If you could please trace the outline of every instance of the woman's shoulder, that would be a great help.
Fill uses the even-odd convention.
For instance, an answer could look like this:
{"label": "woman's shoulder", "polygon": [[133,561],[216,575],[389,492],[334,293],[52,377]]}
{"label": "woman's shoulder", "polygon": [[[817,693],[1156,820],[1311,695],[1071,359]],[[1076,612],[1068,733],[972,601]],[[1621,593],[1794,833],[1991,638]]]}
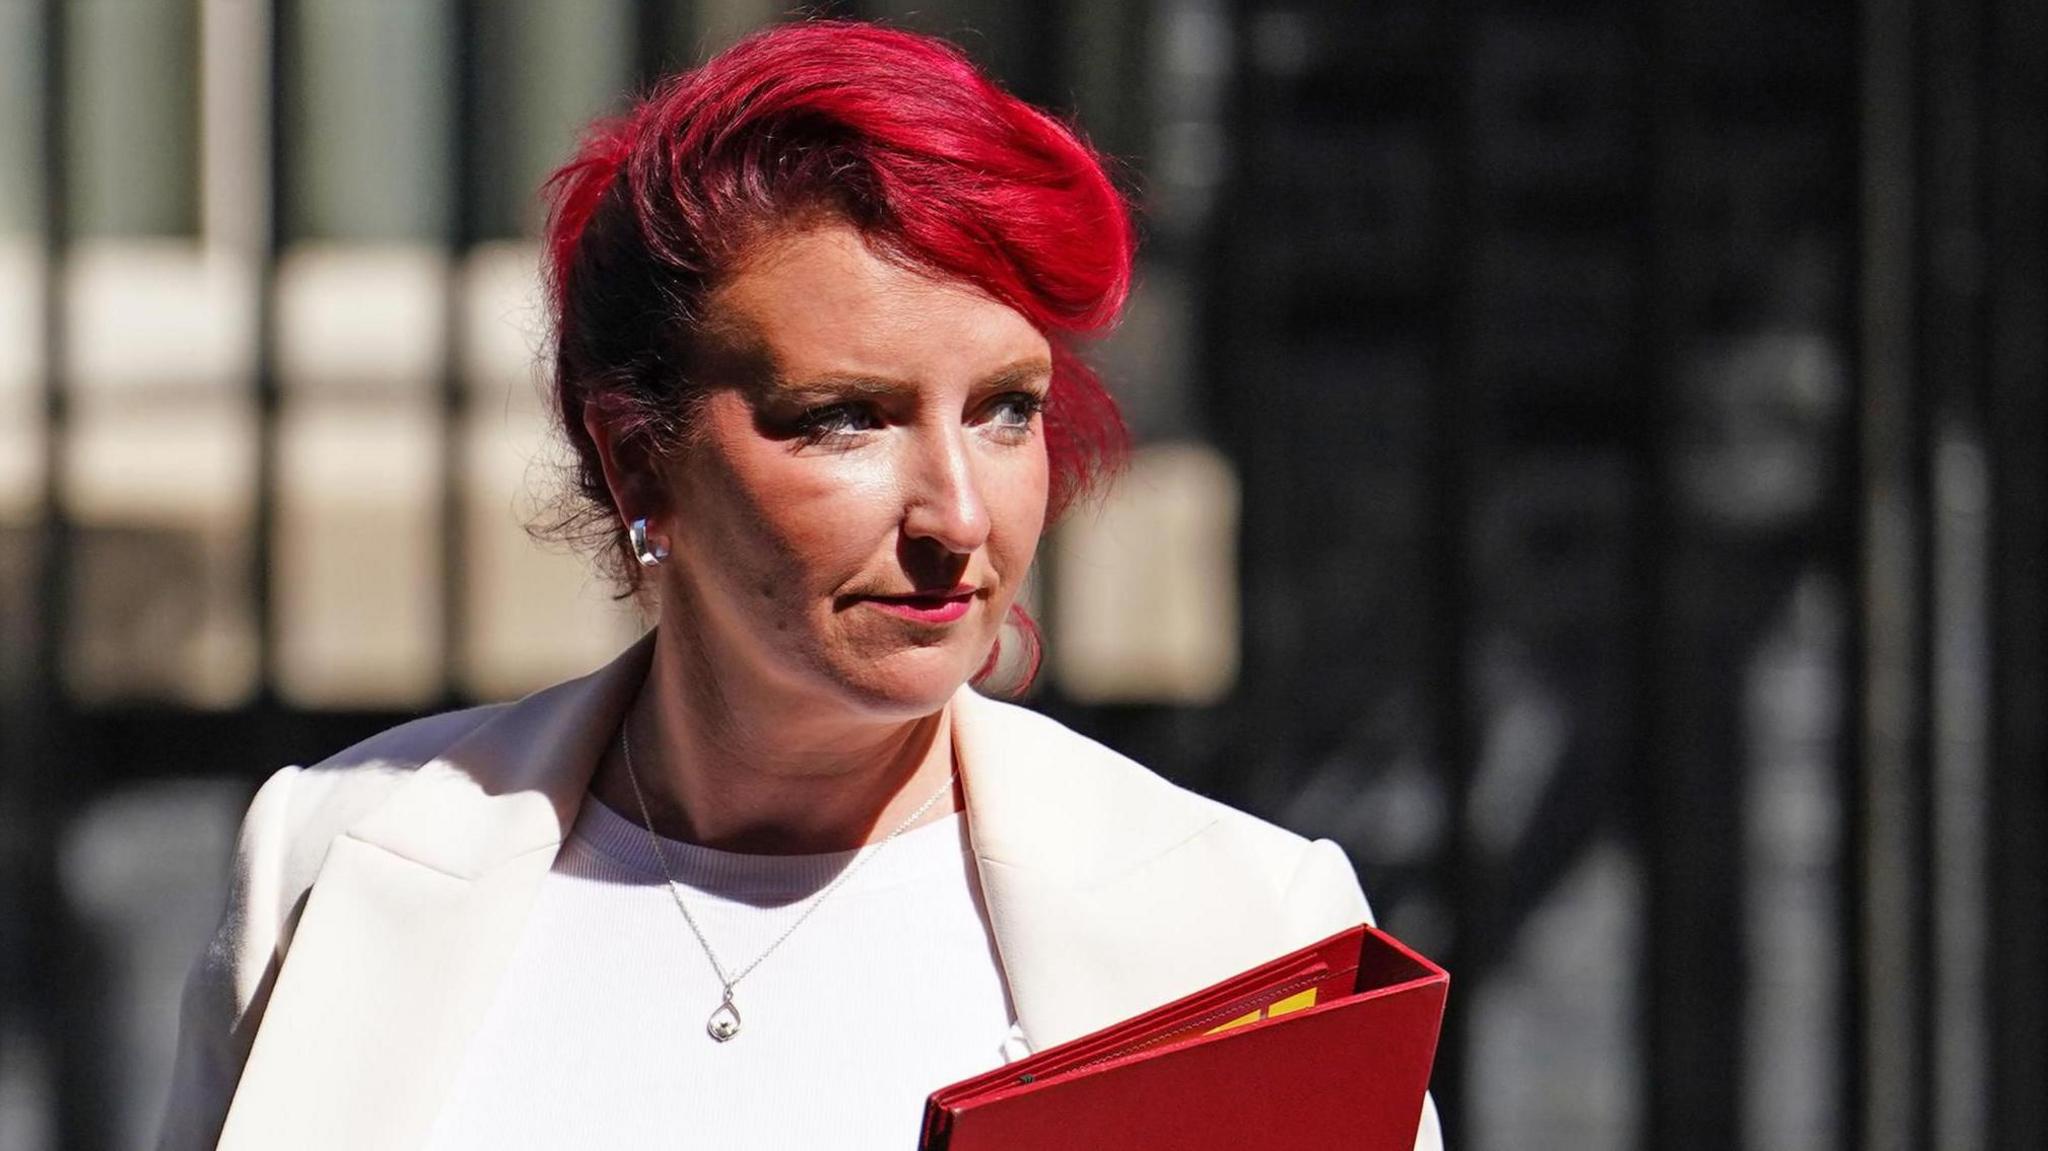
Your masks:
{"label": "woman's shoulder", "polygon": [[1092,954],[1153,955],[1171,976],[1158,985],[1192,989],[1372,919],[1354,869],[1340,845],[1301,834],[1186,787],[1049,717],[1012,705],[981,699],[967,703],[956,732],[973,836],[985,877],[1004,893],[1028,892],[1047,909],[1034,919],[1009,906],[1012,941],[1035,932],[1054,940],[1094,939]]}
{"label": "woman's shoulder", "polygon": [[1042,713],[1011,703],[975,696],[968,712],[978,745],[1001,749],[995,758],[1006,763],[996,783],[1006,804],[1036,809],[1031,817],[1064,822],[1081,837],[1120,853],[1129,853],[1133,864],[1179,847],[1200,845],[1262,868],[1284,886],[1308,860],[1335,848],[1171,780],[1154,769]]}
{"label": "woman's shoulder", "polygon": [[245,852],[259,845],[269,844],[286,891],[309,886],[334,838],[373,810],[416,771],[510,705],[490,704],[420,717],[383,731],[309,765],[289,765],[275,771],[259,790],[246,815],[242,834]]}

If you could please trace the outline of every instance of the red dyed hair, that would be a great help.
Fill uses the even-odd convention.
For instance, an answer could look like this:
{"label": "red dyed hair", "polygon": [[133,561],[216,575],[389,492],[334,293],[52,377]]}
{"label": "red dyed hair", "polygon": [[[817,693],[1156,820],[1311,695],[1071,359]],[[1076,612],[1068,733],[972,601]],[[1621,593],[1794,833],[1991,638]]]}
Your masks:
{"label": "red dyed hair", "polygon": [[588,406],[598,404],[628,450],[665,454],[686,436],[695,388],[680,372],[710,293],[756,239],[783,222],[822,210],[855,225],[880,252],[980,288],[1026,317],[1049,338],[1055,364],[1045,411],[1052,519],[1122,466],[1127,435],[1115,405],[1072,346],[1115,323],[1129,288],[1135,234],[1125,204],[1097,154],[1066,125],[1003,91],[949,43],[865,23],[817,20],[780,25],[745,39],[696,70],[671,77],[625,114],[592,125],[573,159],[550,178],[545,271],[555,336],[555,394],[561,426],[575,455],[575,508],[555,525],[553,534],[605,544],[630,590],[641,580],[584,421]]}

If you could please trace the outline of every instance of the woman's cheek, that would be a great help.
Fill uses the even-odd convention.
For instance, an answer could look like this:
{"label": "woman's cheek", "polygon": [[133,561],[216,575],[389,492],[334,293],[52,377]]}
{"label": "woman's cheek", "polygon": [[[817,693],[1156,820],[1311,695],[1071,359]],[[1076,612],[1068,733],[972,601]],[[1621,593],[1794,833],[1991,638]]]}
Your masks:
{"label": "woman's cheek", "polygon": [[800,611],[832,613],[836,598],[850,587],[870,581],[887,564],[895,522],[871,484],[862,485],[854,475],[835,483],[792,489],[781,502],[767,506],[762,526],[775,536],[782,561],[777,577],[778,590]]}
{"label": "woman's cheek", "polygon": [[1021,566],[1029,566],[1044,529],[1049,495],[1049,472],[1042,449],[1005,473],[995,493],[999,508],[992,525],[995,544],[1008,554],[995,557],[998,561],[1006,560],[1015,566],[1022,558],[1019,572],[1003,572],[1006,577],[1021,578]]}
{"label": "woman's cheek", "polygon": [[807,456],[790,454],[782,444],[768,444],[736,471],[736,487],[755,529],[775,538],[781,553],[809,568],[814,559],[831,560],[848,547],[854,524],[873,519],[885,485],[872,461],[844,456]]}

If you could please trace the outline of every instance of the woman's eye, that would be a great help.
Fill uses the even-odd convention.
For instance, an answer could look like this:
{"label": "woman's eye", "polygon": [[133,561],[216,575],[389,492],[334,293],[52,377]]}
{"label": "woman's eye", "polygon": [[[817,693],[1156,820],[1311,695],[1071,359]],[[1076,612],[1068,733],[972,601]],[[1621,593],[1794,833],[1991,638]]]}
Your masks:
{"label": "woman's eye", "polygon": [[1043,410],[1045,402],[1043,397],[1033,393],[1019,392],[999,396],[990,406],[990,422],[999,427],[1010,429],[1028,429],[1034,417]]}
{"label": "woman's eye", "polygon": [[804,412],[796,425],[804,437],[814,442],[853,435],[880,427],[882,422],[871,409],[859,404],[844,403],[817,407]]}

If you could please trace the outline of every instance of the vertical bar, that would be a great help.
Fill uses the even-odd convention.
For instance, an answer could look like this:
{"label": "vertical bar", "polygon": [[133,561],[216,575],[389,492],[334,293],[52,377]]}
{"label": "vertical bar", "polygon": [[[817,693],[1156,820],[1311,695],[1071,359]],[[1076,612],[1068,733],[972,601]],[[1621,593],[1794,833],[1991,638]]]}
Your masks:
{"label": "vertical bar", "polygon": [[1636,106],[1638,204],[1635,243],[1639,306],[1635,352],[1638,364],[1630,464],[1634,494],[1629,543],[1631,567],[1629,617],[1634,688],[1633,713],[1628,719],[1629,763],[1634,765],[1628,809],[1630,839],[1644,875],[1645,913],[1635,1012],[1639,1049],[1645,1056],[1636,1144],[1645,1147],[1670,1147],[1686,1126],[1670,1077],[1681,1070],[1667,1065],[1666,1053],[1679,1038],[1672,1034],[1673,1001],[1678,990],[1665,975],[1685,961],[1663,929],[1661,911],[1671,893],[1661,820],[1666,808],[1657,774],[1663,767],[1661,738],[1666,707],[1661,608],[1668,579],[1664,564],[1672,544],[1670,495],[1664,482],[1665,392],[1677,339],[1670,249],[1677,224],[1666,186],[1667,138],[1684,124],[1673,108],[1671,53],[1660,5],[1643,5],[1635,8],[1639,96]]}
{"label": "vertical bar", "polygon": [[41,121],[44,244],[43,277],[43,403],[45,443],[42,510],[37,555],[37,601],[42,624],[37,629],[36,675],[33,690],[44,695],[31,719],[43,732],[38,751],[54,753],[63,707],[63,657],[72,616],[70,601],[74,532],[68,517],[64,462],[67,455],[70,407],[66,378],[68,371],[66,278],[71,237],[66,139],[69,48],[63,0],[43,0],[42,13],[44,85]]}
{"label": "vertical bar", "polygon": [[1981,400],[1985,332],[1981,325],[1981,61],[1983,0],[1951,0],[1922,9],[1921,177],[1924,194],[1918,258],[1922,299],[1917,309],[1922,416],[1917,422],[1927,528],[1922,537],[1924,617],[1928,625],[1921,656],[1929,722],[1926,744],[1927,770],[1919,831],[1927,906],[1919,924],[1923,971],[1921,1058],[1928,1074],[1924,1145],[1951,1151],[1976,1151],[1984,1146],[1986,1091],[1984,988],[1987,896],[1984,881],[1987,683]]}
{"label": "vertical bar", "polygon": [[[1472,440],[1482,425],[1475,417],[1474,283],[1478,186],[1472,102],[1477,0],[1446,0],[1436,5],[1439,162],[1437,254],[1433,282],[1440,322],[1435,338],[1428,452],[1429,493],[1425,602],[1431,635],[1422,658],[1428,696],[1430,742],[1447,801],[1443,896],[1450,910],[1453,930],[1447,965],[1467,987],[1480,986],[1495,950],[1485,890],[1486,871],[1472,837],[1470,812],[1476,757],[1470,659],[1476,601],[1470,544],[1473,469]],[[1449,1141],[1470,1117],[1470,997],[1452,997],[1433,1081]]]}
{"label": "vertical bar", "polygon": [[1682,8],[1650,4],[1639,10],[1641,110],[1638,177],[1642,208],[1634,237],[1641,287],[1638,354],[1643,368],[1631,441],[1635,493],[1631,544],[1635,714],[1631,722],[1633,830],[1645,881],[1639,1017],[1643,1047],[1643,1145],[1663,1149],[1738,1147],[1742,1117],[1740,1050],[1749,974],[1742,926],[1748,867],[1742,808],[1749,768],[1735,724],[1748,663],[1747,610],[1721,583],[1730,576],[1757,573],[1740,537],[1671,482],[1698,418],[1675,395],[1689,352],[1707,337],[1723,335],[1699,279],[1730,230],[1698,198],[1715,194],[1698,188],[1687,169],[1726,119],[1704,121],[1691,96],[1697,84],[1739,68],[1707,16]]}
{"label": "vertical bar", "polygon": [[[1233,699],[1234,717],[1245,733],[1239,742],[1263,763],[1300,762],[1301,733],[1294,721],[1302,709],[1290,705],[1301,611],[1293,589],[1288,532],[1283,517],[1259,514],[1260,509],[1287,505],[1286,426],[1271,408],[1254,402],[1244,381],[1259,379],[1282,323],[1280,291],[1245,291],[1227,302],[1215,287],[1271,275],[1271,263],[1252,260],[1266,219],[1256,209],[1273,176],[1257,160],[1271,152],[1270,138],[1290,111],[1293,84],[1261,82],[1246,52],[1234,55],[1222,116],[1230,143],[1227,173],[1194,270],[1205,286],[1199,304],[1196,357],[1203,366],[1201,409],[1219,444],[1237,466],[1242,484],[1238,558],[1241,671]],[[1228,7],[1232,41],[1245,44],[1263,6],[1241,1]]]}
{"label": "vertical bar", "polygon": [[65,805],[56,765],[67,761],[76,735],[64,683],[64,658],[73,616],[71,594],[77,533],[69,519],[65,475],[70,429],[67,273],[72,234],[69,209],[68,102],[70,48],[64,0],[44,0],[39,9],[43,39],[40,138],[43,211],[43,504],[36,535],[34,602],[36,613],[33,669],[25,696],[22,762],[0,780],[9,809],[30,814],[18,824],[24,868],[14,879],[24,894],[27,987],[44,987],[46,993],[27,997],[32,1030],[55,1065],[53,1120],[66,1146],[95,1146],[97,1128],[82,1089],[88,1081],[67,1008],[79,989],[65,979],[70,936],[56,877],[56,843]]}
{"label": "vertical bar", "polygon": [[[1065,115],[1075,113],[1072,70],[1066,57],[1066,32],[1075,19],[1069,0],[1039,0],[1028,19],[1008,22],[1007,31],[1022,34],[1025,42],[1018,48],[990,45],[999,57],[1018,61],[1019,74],[1001,77],[1008,88],[1022,98]],[[857,16],[863,5],[848,0],[838,5],[842,15]]]}
{"label": "vertical bar", "polygon": [[269,58],[260,72],[267,99],[267,222],[256,257],[257,283],[256,363],[253,384],[257,421],[256,486],[251,548],[252,578],[258,641],[257,672],[259,713],[276,710],[279,624],[271,573],[278,533],[279,424],[282,402],[278,357],[277,263],[289,237],[292,182],[288,77],[297,74],[294,46],[297,12],[294,0],[269,0]]}
{"label": "vertical bar", "polygon": [[1985,397],[1990,461],[1992,674],[1990,863],[1993,945],[1988,976],[1991,1016],[1989,1143],[2002,1151],[2033,1151],[2048,1128],[2048,960],[2048,848],[2040,831],[2048,819],[2048,729],[2041,702],[2048,697],[2048,608],[2040,575],[2048,566],[2048,403],[2041,381],[2048,372],[2048,120],[2048,10],[2036,0],[1998,0],[1985,24],[1987,73],[1986,288],[1979,300],[1986,337]]}
{"label": "vertical bar", "polygon": [[446,223],[447,264],[449,271],[445,285],[443,362],[440,384],[442,416],[440,549],[443,701],[445,707],[459,706],[460,676],[455,674],[466,649],[467,525],[468,482],[466,473],[469,390],[465,385],[469,257],[477,237],[479,196],[473,142],[480,117],[478,70],[484,65],[473,50],[479,31],[478,0],[450,0],[451,133],[448,155],[449,218]]}
{"label": "vertical bar", "polygon": [[1849,272],[1843,307],[1835,324],[1843,355],[1845,394],[1828,443],[1832,462],[1825,505],[1826,563],[1844,592],[1843,635],[1837,646],[1836,678],[1844,695],[1835,705],[1836,735],[1832,751],[1833,791],[1840,806],[1840,830],[1833,857],[1836,964],[1832,1013],[1836,1022],[1833,1075],[1836,1148],[1862,1149],[1868,1096],[1863,1068],[1868,1027],[1861,1007],[1869,973],[1863,943],[1864,905],[1863,761],[1866,733],[1860,718],[1865,712],[1868,620],[1861,608],[1864,584],[1862,550],[1866,532],[1861,516],[1864,456],[1861,415],[1864,397],[1861,290],[1865,261],[1861,220],[1865,199],[1863,176],[1868,148],[1862,83],[1869,70],[1863,57],[1862,36],[1868,18],[1861,3],[1843,21],[1852,31],[1850,81],[1837,129],[1844,138],[1845,154],[1831,206],[1842,221],[1839,257]]}
{"label": "vertical bar", "polygon": [[1922,414],[1915,375],[1916,132],[1915,11],[1913,0],[1867,0],[1861,41],[1862,173],[1859,364],[1860,490],[1860,596],[1865,626],[1860,707],[1863,763],[1855,807],[1856,867],[1861,985],[1857,992],[1863,1044],[1857,1144],[1878,1151],[1902,1151],[1928,1145],[1923,993],[1926,988],[1924,850],[1918,818],[1925,798],[1924,601],[1922,468],[1914,427]]}
{"label": "vertical bar", "polygon": [[635,89],[644,92],[675,64],[670,58],[671,47],[680,39],[677,26],[680,21],[675,8],[675,0],[636,0],[634,11],[635,33],[633,79]]}
{"label": "vertical bar", "polygon": [[[1932,357],[1945,350],[1926,313],[1941,306],[1937,245],[1943,221],[1939,179],[1933,167],[1954,127],[1940,118],[1938,87],[1945,62],[1943,47],[1926,39],[1940,27],[1939,4],[1912,4],[1913,46],[1903,64],[1912,77],[1906,100],[1913,131],[1907,159],[1913,184],[1908,222],[1911,252],[1902,292],[1910,309],[1901,319],[1913,325],[1904,345],[1902,409],[1910,415],[1904,427],[1885,428],[1883,416],[1873,430],[1891,441],[1892,458],[1877,465],[1896,480],[1901,525],[1906,532],[1896,559],[1909,565],[1896,585],[1904,596],[1896,606],[1907,625],[1895,648],[1903,664],[1892,671],[1875,661],[1872,667],[1888,681],[1896,672],[1913,711],[1885,717],[1897,727],[1905,802],[1899,807],[1891,835],[1906,851],[1895,864],[1910,905],[1901,923],[1909,939],[1907,982],[1890,993],[1906,998],[1903,1012],[1911,1073],[1917,1080],[1917,1104],[1904,1129],[1881,1138],[1910,1138],[1913,1147],[1933,1147],[1937,1072],[1934,1044],[1936,1032],[1932,822],[1927,816],[1937,800],[1933,769],[1934,677],[1932,658],[1942,637],[1935,634],[1936,509],[1930,488],[1932,428],[1942,416],[1941,364]],[[1884,563],[1885,544],[1879,536],[1875,562]]]}
{"label": "vertical bar", "polygon": [[1841,1146],[1861,1149],[1866,1143],[1870,1094],[1866,1068],[1870,1026],[1864,1010],[1869,975],[1865,903],[1867,843],[1863,766],[1868,734],[1862,719],[1868,708],[1868,617],[1863,609],[1867,581],[1863,553],[1868,532],[1863,512],[1865,454],[1863,411],[1866,397],[1863,294],[1869,274],[1865,220],[1869,207],[1868,173],[1872,134],[1867,94],[1873,72],[1868,45],[1872,0],[1859,0],[1855,10],[1855,93],[1851,150],[1854,175],[1851,200],[1852,338],[1846,341],[1847,418],[1840,421],[1836,448],[1842,462],[1837,506],[1844,514],[1847,538],[1843,546],[1850,606],[1844,617],[1849,629],[1842,650],[1842,680],[1845,690],[1836,767],[1836,793],[1841,797],[1842,830],[1838,856],[1838,927],[1842,957],[1836,1011],[1841,1027],[1837,1081],[1840,1086]]}

